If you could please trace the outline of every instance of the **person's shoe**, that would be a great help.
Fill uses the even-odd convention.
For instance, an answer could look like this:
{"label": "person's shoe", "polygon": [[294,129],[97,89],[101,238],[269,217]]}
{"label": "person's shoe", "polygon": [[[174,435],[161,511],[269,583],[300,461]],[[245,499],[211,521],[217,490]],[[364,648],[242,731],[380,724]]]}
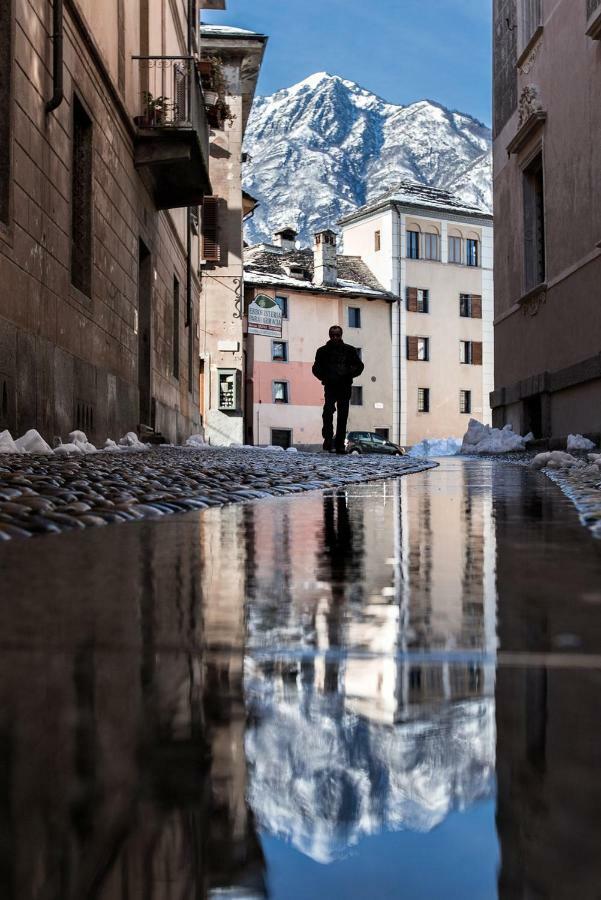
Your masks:
{"label": "person's shoe", "polygon": [[335,452],[337,456],[338,455],[346,455],[346,450],[343,448],[336,448]]}
{"label": "person's shoe", "polygon": [[322,447],[325,452],[332,452],[332,442],[328,440],[324,440]]}

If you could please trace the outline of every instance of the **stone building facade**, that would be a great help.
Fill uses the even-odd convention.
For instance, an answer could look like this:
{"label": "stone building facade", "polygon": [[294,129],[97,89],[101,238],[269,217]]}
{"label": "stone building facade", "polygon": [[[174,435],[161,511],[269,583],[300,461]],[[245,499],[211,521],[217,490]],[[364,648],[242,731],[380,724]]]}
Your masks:
{"label": "stone building facade", "polygon": [[406,181],[393,190],[341,219],[344,251],[361,257],[385,287],[402,299],[393,307],[392,346],[393,429],[391,439],[402,444],[414,444],[424,439],[459,438],[465,433],[471,415],[488,425],[491,415],[488,398],[493,386],[493,216],[467,204],[449,192]]}
{"label": "stone building facade", "polygon": [[601,276],[601,208],[598,201],[601,179],[601,148],[596,137],[601,126],[597,87],[601,73],[601,4],[596,0],[496,0],[494,30],[494,196],[496,228],[495,257],[495,389],[492,400],[495,425],[510,423],[523,434],[532,430],[537,438],[565,438],[570,432],[601,433],[601,310],[598,299]]}
{"label": "stone building facade", "polygon": [[[203,58],[219,60],[230,117],[220,128],[210,130],[210,172],[213,194],[205,203],[200,338],[200,402],[206,438],[213,444],[243,443],[244,397],[243,308],[243,218],[253,210],[254,200],[242,190],[241,164],[243,140],[267,40],[265,36],[241,29],[211,25],[201,25]],[[228,402],[223,401],[223,384],[228,385]]]}
{"label": "stone building facade", "polygon": [[198,52],[198,2],[185,0],[66,0],[40,3],[29,0],[5,0],[0,11],[0,371],[0,426],[18,434],[34,426],[49,440],[81,427],[95,443],[137,428],[155,430],[177,441],[200,428],[198,347],[200,242],[192,227],[193,213],[209,190],[207,115],[194,59]]}

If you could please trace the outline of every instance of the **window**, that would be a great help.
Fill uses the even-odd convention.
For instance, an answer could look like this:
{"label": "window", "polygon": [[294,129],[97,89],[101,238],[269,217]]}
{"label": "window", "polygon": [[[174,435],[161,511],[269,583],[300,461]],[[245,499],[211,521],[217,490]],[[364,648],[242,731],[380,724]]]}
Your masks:
{"label": "window", "polygon": [[237,370],[218,370],[218,404],[220,410],[229,411],[234,411],[237,407]]}
{"label": "window", "polygon": [[276,295],[274,299],[276,303],[282,311],[282,319],[288,319],[288,296]]}
{"label": "window", "polygon": [[478,319],[482,319],[482,296],[473,294],[460,294],[459,311],[460,317],[474,318]]}
{"label": "window", "polygon": [[524,172],[523,179],[524,231],[525,290],[529,291],[546,280],[545,218],[543,165],[542,152],[533,161]]}
{"label": "window", "polygon": [[431,260],[440,260],[440,238],[438,234],[432,234],[428,233],[424,235],[424,258]]}
{"label": "window", "polygon": [[374,232],[374,248],[375,252],[379,252],[381,248],[381,232],[378,230]]}
{"label": "window", "polygon": [[420,231],[407,231],[407,257],[413,259],[420,259],[419,246]]}
{"label": "window", "polygon": [[84,294],[91,295],[92,258],[92,122],[78,99],[74,95],[73,102],[72,174],[71,270],[71,280],[73,285]]}
{"label": "window", "polygon": [[3,0],[0,4],[0,220],[7,225],[9,218],[11,146],[10,136],[11,128],[11,86],[13,53],[12,48],[12,3],[8,0]]}
{"label": "window", "polygon": [[480,263],[479,258],[479,241],[476,239],[468,239],[466,242],[466,265],[472,267],[479,267]]}
{"label": "window", "polygon": [[348,327],[353,328],[361,328],[361,308],[349,307],[348,310]]}
{"label": "window", "polygon": [[407,359],[411,361],[428,361],[430,357],[429,352],[429,337],[407,336]]}
{"label": "window", "polygon": [[425,289],[411,288],[407,288],[407,297],[406,301],[407,305],[407,312],[429,313],[429,291]]}
{"label": "window", "polygon": [[374,431],[377,435],[385,441],[389,441],[389,428],[375,428]]}
{"label": "window", "polygon": [[288,345],[286,341],[272,341],[272,360],[277,361],[288,362]]}
{"label": "window", "polygon": [[482,343],[473,341],[460,341],[460,363],[463,364],[482,365]]}
{"label": "window", "polygon": [[215,196],[204,196],[202,203],[201,233],[202,237],[202,257],[205,262],[219,262],[221,254],[220,252],[219,231],[219,198]]}
{"label": "window", "polygon": [[418,412],[425,413],[429,413],[430,409],[430,392],[429,388],[418,388]]}
{"label": "window", "polygon": [[363,406],[363,390],[361,386],[357,386],[353,385],[351,391],[350,404],[354,406]]}
{"label": "window", "polygon": [[461,264],[462,260],[462,241],[461,237],[453,236],[449,236],[448,259],[449,263]]}
{"label": "window", "polygon": [[520,42],[520,52],[526,48],[536,31],[542,23],[541,10],[542,4],[541,0],[521,0]]}
{"label": "window", "polygon": [[281,446],[288,449],[292,444],[292,429],[271,429],[271,444],[274,446]]}
{"label": "window", "polygon": [[273,381],[273,403],[283,403],[285,404],[289,402],[288,383],[283,381]]}
{"label": "window", "polygon": [[467,390],[460,390],[460,414],[471,414],[471,391]]}
{"label": "window", "polygon": [[180,337],[180,287],[178,279],[174,276],[173,283],[173,310],[172,323],[173,327],[172,342],[172,350],[173,354],[172,367],[173,374],[176,379],[179,379],[180,347],[179,341]]}

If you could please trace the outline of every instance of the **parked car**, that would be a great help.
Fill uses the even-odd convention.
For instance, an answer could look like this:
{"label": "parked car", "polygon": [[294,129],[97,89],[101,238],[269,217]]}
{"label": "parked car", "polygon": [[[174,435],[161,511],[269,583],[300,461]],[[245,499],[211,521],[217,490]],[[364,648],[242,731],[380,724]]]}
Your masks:
{"label": "parked car", "polygon": [[376,433],[354,431],[348,433],[346,440],[346,449],[348,453],[377,453],[400,456],[406,453],[404,448],[388,440]]}

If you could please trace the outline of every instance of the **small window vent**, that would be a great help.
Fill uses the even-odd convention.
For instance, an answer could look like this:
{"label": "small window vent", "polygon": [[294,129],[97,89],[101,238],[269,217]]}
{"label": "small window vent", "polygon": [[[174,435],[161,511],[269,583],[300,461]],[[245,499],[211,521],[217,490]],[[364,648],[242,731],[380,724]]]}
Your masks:
{"label": "small window vent", "polygon": [[89,436],[94,430],[94,410],[93,405],[82,400],[78,399],[76,402],[76,409],[75,414],[76,430],[84,431]]}

